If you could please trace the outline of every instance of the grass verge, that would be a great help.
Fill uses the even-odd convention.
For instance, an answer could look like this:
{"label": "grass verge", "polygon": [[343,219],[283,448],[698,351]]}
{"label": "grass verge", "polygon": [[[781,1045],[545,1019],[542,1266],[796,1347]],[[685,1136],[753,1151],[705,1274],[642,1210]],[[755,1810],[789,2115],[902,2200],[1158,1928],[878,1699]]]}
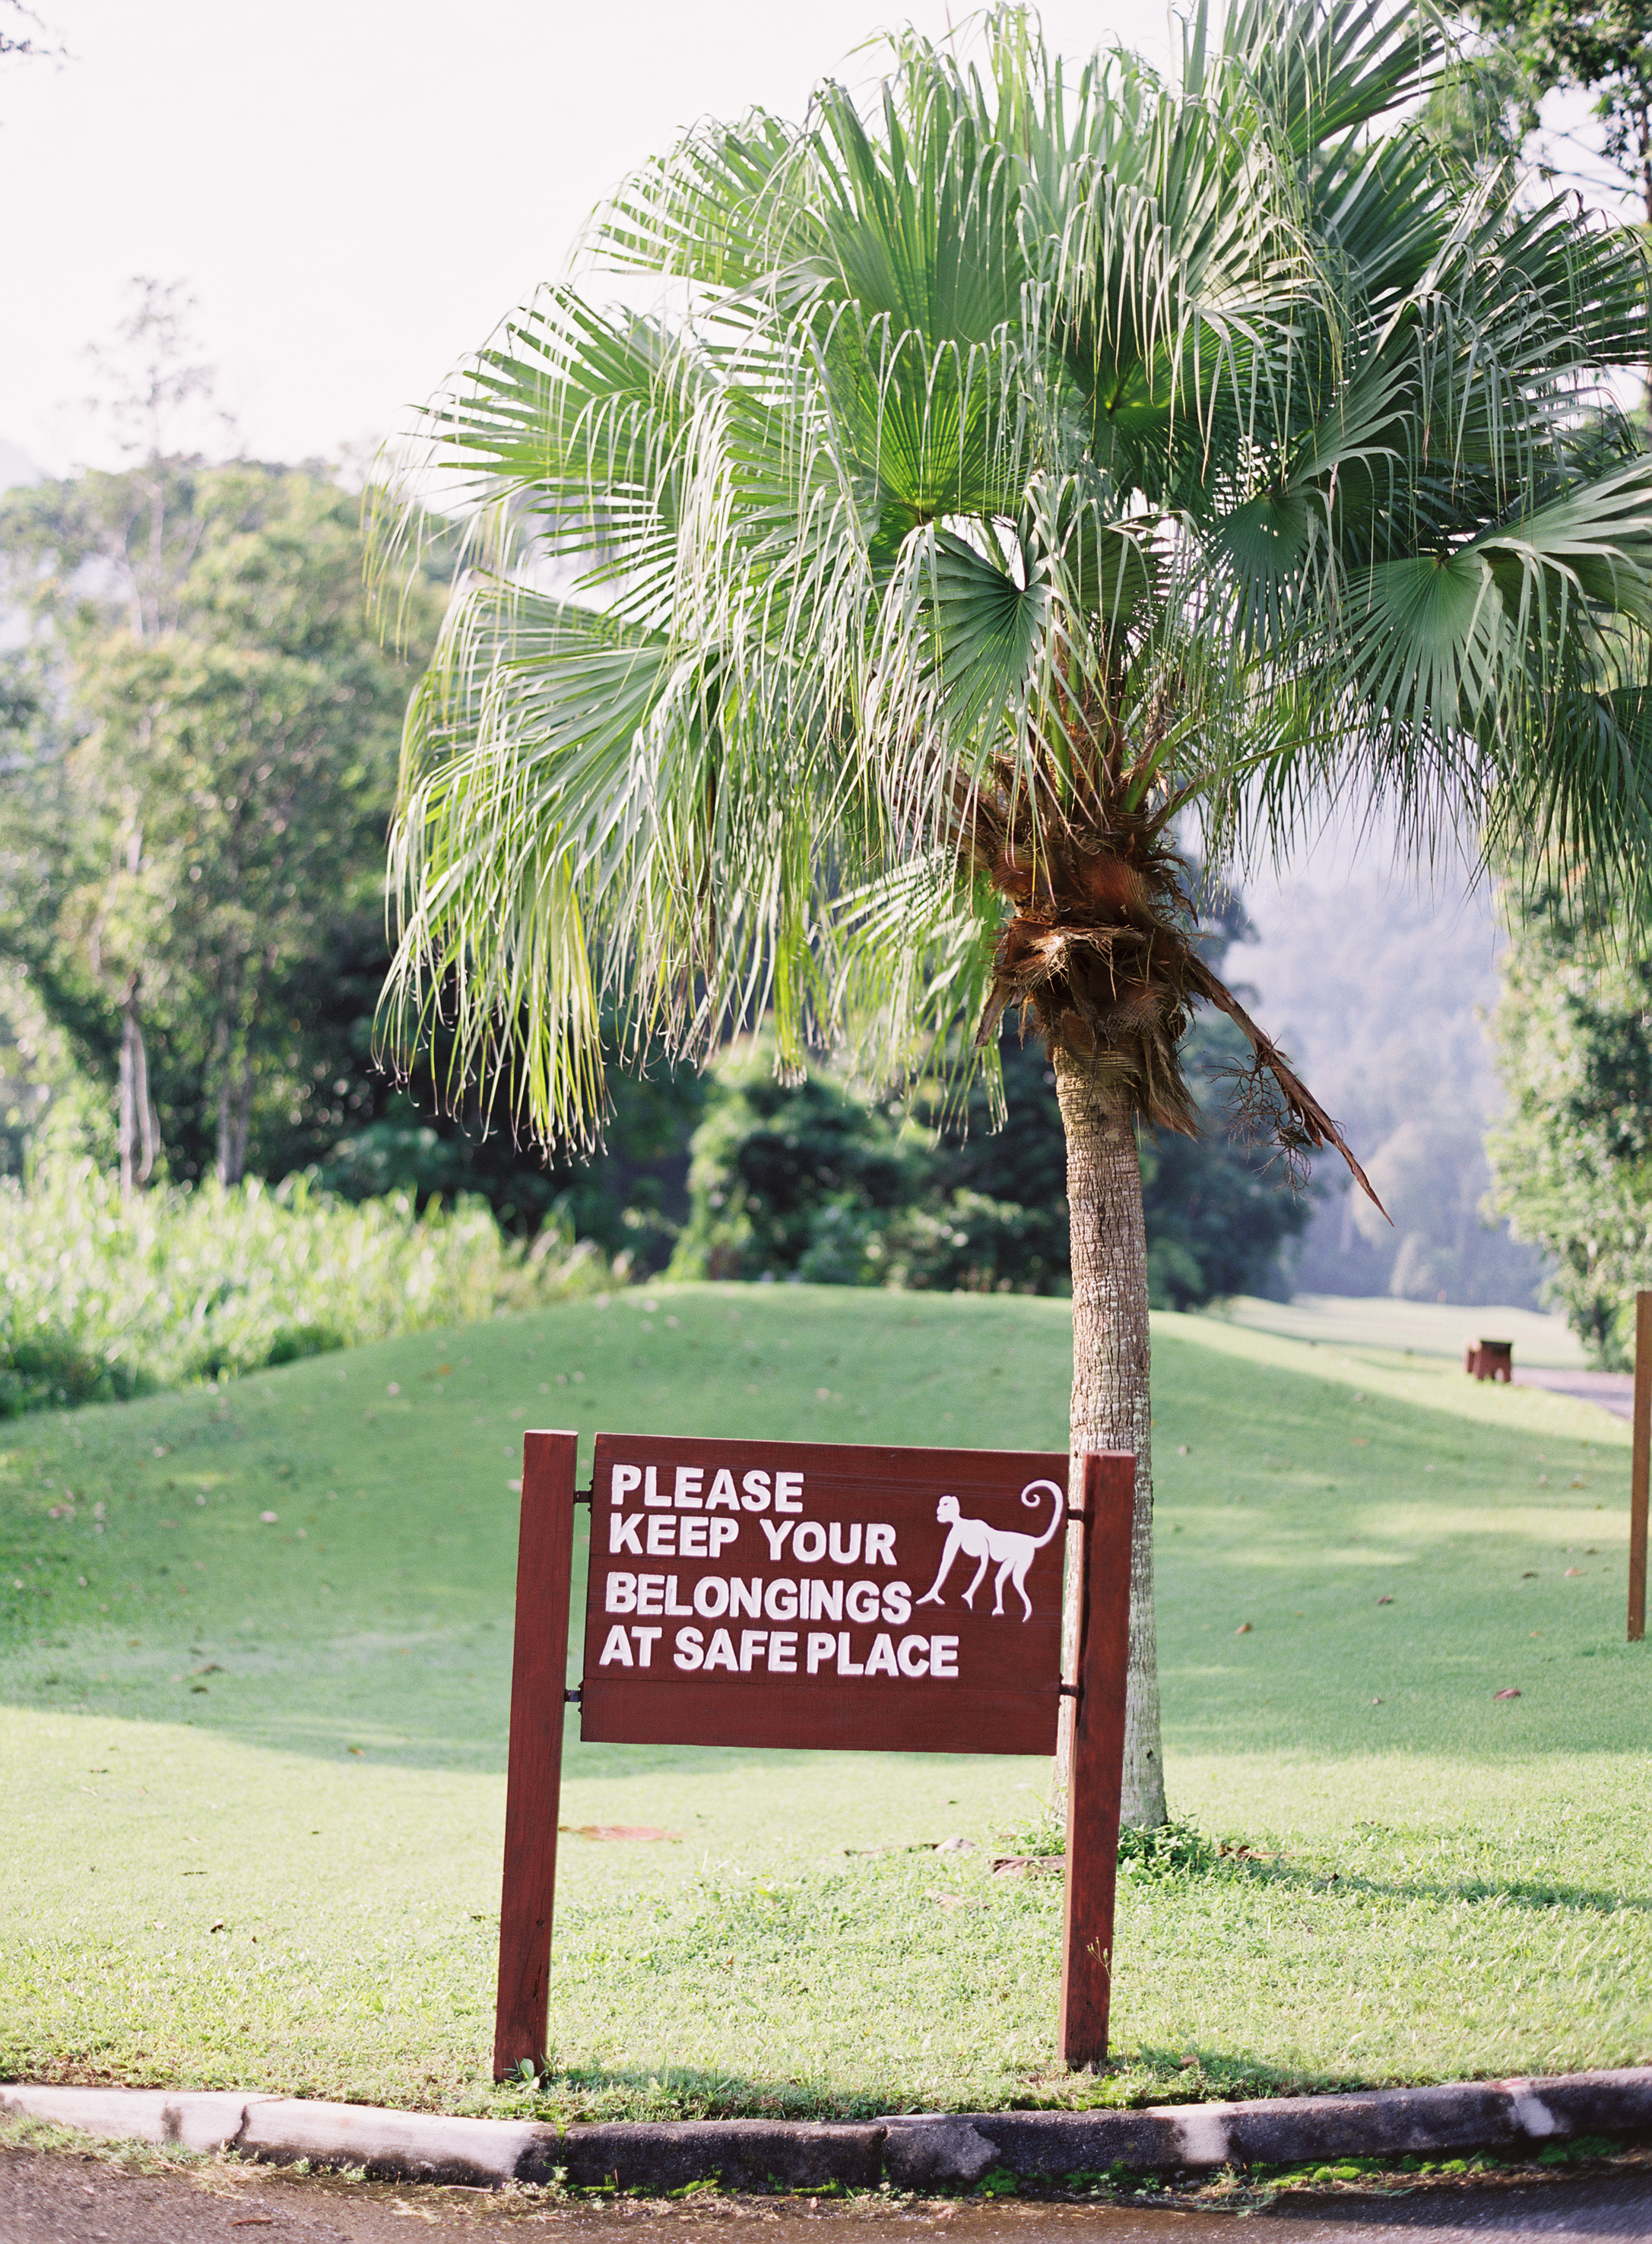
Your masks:
{"label": "grass verge", "polygon": [[1063,1438],[1069,1331],[1063,1303],[706,1287],[571,1303],[526,1317],[390,1342],[201,1390],[13,1424],[0,1472],[0,2069],[11,2076],[233,2086],[563,2118],[1109,2103],[1646,2063],[1652,2055],[1652,1909],[1644,1838],[1652,1668],[1621,1639],[1628,1429],[1563,1397],[1478,1386],[1441,1362],[1276,1337],[1190,1317],[1155,1321],[1161,1658],[1173,1807],[1229,1850],[1185,1848],[1128,1864],[1121,1896],[1114,2069],[1070,2078],[1053,2060],[1060,1882],[993,1878],[990,1854],[1038,1820],[1046,1765],[1005,1760],[569,1747],[565,1823],[653,1825],[684,1835],[652,1845],[565,1841],[545,2074],[500,2091],[488,2081],[519,1435],[527,1423],[1050,1447]]}

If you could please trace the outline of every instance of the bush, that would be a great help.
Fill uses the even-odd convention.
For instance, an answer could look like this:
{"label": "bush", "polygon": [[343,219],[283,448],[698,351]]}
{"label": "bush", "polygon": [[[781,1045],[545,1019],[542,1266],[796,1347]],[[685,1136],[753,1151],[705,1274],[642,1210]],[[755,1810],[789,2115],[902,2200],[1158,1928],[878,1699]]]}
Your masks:
{"label": "bush", "polygon": [[407,1193],[346,1205],[301,1174],[272,1189],[259,1183],[155,1190],[122,1204],[117,1182],[88,1159],[44,1161],[28,1186],[0,1179],[0,1414],[119,1397],[193,1379],[231,1375],[427,1326],[471,1321],[594,1288],[609,1275],[600,1255],[553,1230],[530,1248],[505,1239],[484,1202],[469,1200],[418,1213]]}
{"label": "bush", "polygon": [[[829,1062],[796,1085],[777,1077],[771,1040],[758,1037],[727,1053],[708,1076],[704,1119],[691,1141],[688,1216],[670,1267],[679,1278],[778,1279],[918,1290],[1059,1294],[1071,1290],[1065,1144],[1052,1069],[1041,1049],[1006,1037],[999,1047],[1008,1123],[995,1131],[984,1088],[970,1098],[966,1130],[924,1126],[933,1102],[918,1085],[909,1117],[899,1098],[876,1098]],[[1283,1189],[1262,1153],[1234,1140],[1219,1119],[1221,1078],[1249,1049],[1229,1023],[1202,1024],[1188,1038],[1184,1057],[1197,1096],[1214,1122],[1200,1140],[1143,1133],[1141,1157],[1151,1301],[1155,1308],[1190,1308],[1224,1294],[1279,1288],[1282,1252],[1309,1220],[1309,1204]]]}

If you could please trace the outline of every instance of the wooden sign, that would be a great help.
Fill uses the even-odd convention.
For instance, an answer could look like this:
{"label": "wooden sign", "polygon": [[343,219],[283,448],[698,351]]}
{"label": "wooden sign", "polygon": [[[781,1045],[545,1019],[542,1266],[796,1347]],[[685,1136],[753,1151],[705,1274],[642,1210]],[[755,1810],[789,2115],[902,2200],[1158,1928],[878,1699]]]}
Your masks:
{"label": "wooden sign", "polygon": [[[1086,1457],[1080,1509],[1068,1507],[1068,1460],[1062,1455],[598,1435],[592,1490],[575,1490],[576,1434],[530,1432],[525,1440],[494,2075],[542,2058],[547,2038],[549,1970],[565,1698],[580,1701],[581,1737],[588,1740],[829,1749],[1052,1754],[1064,1698],[1073,1707],[1060,2047],[1070,2065],[1106,2056],[1125,1705],[1135,1459],[1125,1452]],[[565,1688],[575,1503],[592,1505],[583,1682]],[[1062,1586],[1071,1522],[1081,1520],[1082,1623],[1074,1674],[1060,1673]]]}
{"label": "wooden sign", "polygon": [[1057,1734],[1068,1459],[1064,1455],[599,1436],[596,1443],[580,1732],[586,1740],[816,1748],[1052,1754]]}

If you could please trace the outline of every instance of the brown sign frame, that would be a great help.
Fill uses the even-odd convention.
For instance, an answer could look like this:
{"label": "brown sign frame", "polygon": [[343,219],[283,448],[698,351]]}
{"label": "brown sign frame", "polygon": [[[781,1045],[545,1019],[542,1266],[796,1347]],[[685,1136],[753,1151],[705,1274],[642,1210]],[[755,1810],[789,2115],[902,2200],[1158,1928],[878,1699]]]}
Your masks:
{"label": "brown sign frame", "polygon": [[[567,1690],[575,1506],[591,1495],[576,1488],[577,1433],[533,1430],[525,1435],[493,2076],[501,2079],[525,2061],[539,2065],[547,2045],[549,1985],[563,1745]],[[1073,2068],[1099,2064],[1107,2056],[1124,1732],[1135,1457],[1116,1450],[1084,1457],[1080,1506],[1064,1514],[1083,1531],[1068,1543],[1068,1562],[1083,1567],[1081,1619],[1074,1672],[1058,1686],[1073,1707],[1066,1825],[1063,1969],[1058,2038],[1063,2059]],[[823,1453],[902,1460],[908,1471],[922,1471],[921,1460],[945,1457],[949,1471],[972,1456],[987,1466],[1003,1453],[850,1449],[850,1445],[807,1445]],[[946,1742],[895,1749],[956,1751],[995,1749]],[[846,1749],[869,1749],[853,1723],[841,1737]],[[721,1733],[693,1742],[733,1743]],[[1010,1750],[1048,1752],[1046,1742]]]}

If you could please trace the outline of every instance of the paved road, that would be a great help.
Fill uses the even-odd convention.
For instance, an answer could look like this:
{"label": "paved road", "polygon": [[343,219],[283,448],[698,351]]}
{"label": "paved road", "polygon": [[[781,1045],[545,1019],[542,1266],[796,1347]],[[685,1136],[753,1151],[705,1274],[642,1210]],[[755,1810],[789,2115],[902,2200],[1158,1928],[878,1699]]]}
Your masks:
{"label": "paved road", "polygon": [[0,2150],[0,2244],[423,2244],[423,2239],[488,2241],[555,2229],[572,2244],[612,2244],[620,2231],[659,2230],[660,2244],[692,2244],[688,2233],[739,2225],[829,2231],[816,2244],[915,2244],[944,2233],[950,2244],[1491,2244],[1500,2239],[1577,2239],[1581,2244],[1652,2244],[1652,2171],[1581,2179],[1562,2176],[1423,2191],[1396,2197],[1293,2197],[1275,2211],[1245,2217],[1168,2207],[1136,2210],[1027,2204],[944,2205],[871,2214],[806,2202],[710,2197],[684,2204],[631,2200],[601,2211],[479,2191],[370,2185],[227,2166],[150,2175],[126,2173],[91,2155]]}
{"label": "paved road", "polygon": [[1632,1420],[1634,1380],[1630,1374],[1527,1368],[1517,1364],[1513,1372],[1513,1383],[1542,1389],[1594,1403],[1624,1420]]}

